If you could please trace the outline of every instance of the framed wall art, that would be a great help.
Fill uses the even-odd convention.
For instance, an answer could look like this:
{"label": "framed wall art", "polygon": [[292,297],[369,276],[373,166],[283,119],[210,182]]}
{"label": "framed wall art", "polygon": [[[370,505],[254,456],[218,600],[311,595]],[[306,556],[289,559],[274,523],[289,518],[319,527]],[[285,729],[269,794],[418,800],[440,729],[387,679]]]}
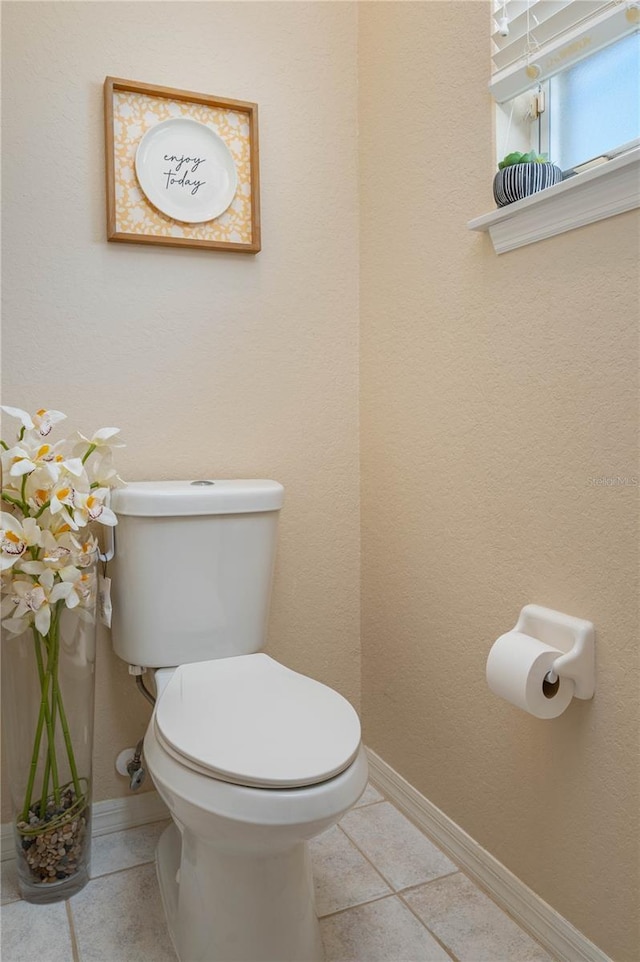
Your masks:
{"label": "framed wall art", "polygon": [[107,236],[109,241],[255,253],[261,250],[259,191],[258,107],[255,103],[226,99],[178,89],[107,77],[104,86],[107,200]]}

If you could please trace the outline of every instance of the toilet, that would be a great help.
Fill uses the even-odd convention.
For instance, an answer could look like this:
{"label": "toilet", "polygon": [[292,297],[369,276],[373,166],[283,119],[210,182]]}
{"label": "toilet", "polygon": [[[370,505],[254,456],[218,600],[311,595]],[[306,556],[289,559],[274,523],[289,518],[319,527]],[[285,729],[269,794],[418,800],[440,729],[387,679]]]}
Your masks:
{"label": "toilet", "polygon": [[327,686],[289,669],[264,653],[278,520],[285,490],[279,483],[267,480],[139,481],[113,492],[111,504],[118,517],[113,564],[113,646],[132,673],[153,672],[157,699],[144,742],[146,766],[173,819],[157,846],[156,866],[168,928],[180,962],[321,962],[324,956],[315,906],[307,841],[335,824],[357,801],[367,785],[368,771],[358,716],[347,700]]}

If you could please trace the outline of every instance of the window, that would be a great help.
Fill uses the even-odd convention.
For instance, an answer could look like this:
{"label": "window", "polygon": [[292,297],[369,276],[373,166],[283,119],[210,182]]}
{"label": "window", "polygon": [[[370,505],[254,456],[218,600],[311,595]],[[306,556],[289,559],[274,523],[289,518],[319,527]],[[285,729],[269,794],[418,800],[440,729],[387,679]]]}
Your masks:
{"label": "window", "polygon": [[494,71],[489,87],[496,104],[497,160],[515,151],[544,153],[563,170],[564,182],[469,221],[470,230],[489,232],[496,252],[500,254],[640,207],[640,0],[493,0],[494,31],[492,35]]}
{"label": "window", "polygon": [[609,0],[494,0],[496,29],[493,35],[495,71],[490,86],[497,103],[497,159],[514,150],[535,150],[545,154],[567,174],[595,159],[613,155],[640,143],[640,3]]}
{"label": "window", "polygon": [[591,160],[631,144],[640,138],[640,33],[633,33],[552,77],[548,83],[548,98],[545,112],[541,115],[542,139],[547,141],[546,150],[552,160],[566,172]]}

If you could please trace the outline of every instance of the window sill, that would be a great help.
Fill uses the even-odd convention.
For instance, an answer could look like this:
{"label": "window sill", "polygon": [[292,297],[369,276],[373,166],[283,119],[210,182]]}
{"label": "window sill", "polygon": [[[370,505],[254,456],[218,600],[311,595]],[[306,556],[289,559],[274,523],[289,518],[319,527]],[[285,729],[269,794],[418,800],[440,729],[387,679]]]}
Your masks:
{"label": "window sill", "polygon": [[635,148],[627,153],[614,158],[600,166],[584,172],[543,191],[470,221],[467,226],[472,230],[489,232],[496,252],[500,254],[635,208],[640,207],[640,148]]}

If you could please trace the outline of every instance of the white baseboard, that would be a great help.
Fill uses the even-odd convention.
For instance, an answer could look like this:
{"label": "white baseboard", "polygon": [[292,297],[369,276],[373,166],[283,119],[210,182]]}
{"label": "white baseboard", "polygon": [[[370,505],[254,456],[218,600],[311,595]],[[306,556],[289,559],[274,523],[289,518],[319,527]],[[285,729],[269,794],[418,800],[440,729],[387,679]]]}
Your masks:
{"label": "white baseboard", "polygon": [[[367,749],[371,778],[374,785],[426,834],[472,878],[494,898],[519,924],[536,938],[558,962],[611,962],[608,956],[544,901],[453,821],[371,750]],[[157,792],[152,791],[94,803],[92,813],[92,833],[94,837],[139,826],[170,817],[168,811]],[[15,858],[12,823],[1,825],[1,860]]]}
{"label": "white baseboard", "polygon": [[[95,837],[164,819],[169,817],[169,812],[156,790],[141,794],[106,800],[94,803],[92,809],[92,836]],[[12,823],[4,823],[1,827],[0,845],[2,861],[15,857],[15,850]]]}
{"label": "white baseboard", "polygon": [[367,750],[369,760],[371,781],[387,798],[422,830],[526,930],[539,941],[557,962],[611,962],[609,957],[519,879],[385,762],[371,750]]}

